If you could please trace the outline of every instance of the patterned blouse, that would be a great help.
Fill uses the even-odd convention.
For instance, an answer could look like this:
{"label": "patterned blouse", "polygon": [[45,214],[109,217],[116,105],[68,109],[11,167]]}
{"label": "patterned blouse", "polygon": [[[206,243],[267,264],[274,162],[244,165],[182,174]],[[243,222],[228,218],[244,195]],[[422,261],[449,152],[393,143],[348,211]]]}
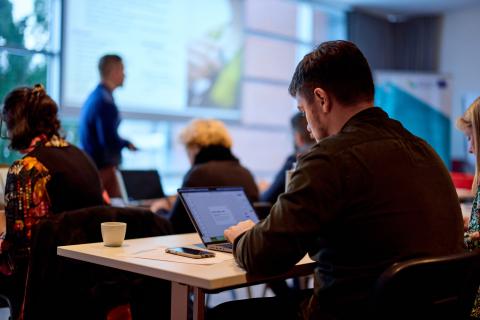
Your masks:
{"label": "patterned blouse", "polygon": [[[464,243],[467,250],[471,251],[477,248],[480,248],[480,241],[478,238],[474,239],[470,238],[472,234],[480,231],[480,223],[479,225],[480,219],[480,202],[479,204],[480,196],[480,186],[476,193],[475,197],[473,201],[471,215],[468,228],[464,235]],[[471,316],[476,319],[480,319],[480,291],[478,292],[474,306],[472,310]]]}
{"label": "patterned blouse", "polygon": [[[0,233],[0,240],[1,252],[9,251],[15,242],[15,258],[27,255],[31,237],[32,227],[42,219],[48,218],[50,214],[51,204],[47,189],[47,184],[51,177],[48,169],[36,158],[28,155],[14,162],[9,169],[7,183],[5,187],[5,204],[6,224],[7,236],[5,230]],[[49,141],[38,141],[37,146],[42,143],[46,147],[65,147],[69,146],[68,142],[54,135]],[[0,273],[9,274],[13,271],[12,257],[3,257],[0,262]]]}

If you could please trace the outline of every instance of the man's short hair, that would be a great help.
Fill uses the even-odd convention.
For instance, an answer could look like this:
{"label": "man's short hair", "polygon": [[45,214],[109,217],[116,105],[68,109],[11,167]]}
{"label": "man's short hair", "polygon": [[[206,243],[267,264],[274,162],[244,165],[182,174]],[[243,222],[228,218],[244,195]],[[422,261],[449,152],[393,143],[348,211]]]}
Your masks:
{"label": "man's short hair", "polygon": [[347,106],[364,101],[372,101],[374,96],[374,87],[372,75],[370,68],[366,59],[356,45],[348,41],[337,40],[325,42],[321,44],[313,51],[305,56],[297,66],[289,86],[289,93],[294,97],[299,93],[309,102],[313,100],[315,88],[320,87],[333,96],[340,103]]}
{"label": "man's short hair", "polygon": [[314,139],[312,139],[310,134],[307,128],[308,124],[306,118],[303,113],[299,112],[297,112],[292,116],[290,120],[293,131],[298,133],[303,139],[306,143],[315,143]]}
{"label": "man's short hair", "polygon": [[98,66],[99,72],[102,79],[110,73],[113,67],[120,63],[122,63],[122,59],[119,55],[113,54],[108,54],[103,56],[102,56],[99,61]]}

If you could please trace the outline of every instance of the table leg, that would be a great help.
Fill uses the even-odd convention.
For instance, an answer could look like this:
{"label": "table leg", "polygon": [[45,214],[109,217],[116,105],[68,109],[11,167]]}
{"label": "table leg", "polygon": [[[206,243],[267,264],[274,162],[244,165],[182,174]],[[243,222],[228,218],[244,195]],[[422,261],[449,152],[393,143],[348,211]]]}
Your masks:
{"label": "table leg", "polygon": [[171,320],[186,320],[188,311],[188,296],[189,288],[187,285],[176,282],[172,282],[171,291]]}
{"label": "table leg", "polygon": [[205,318],[205,292],[200,288],[195,287],[193,290],[194,297],[193,314],[193,319],[196,320],[204,320]]}

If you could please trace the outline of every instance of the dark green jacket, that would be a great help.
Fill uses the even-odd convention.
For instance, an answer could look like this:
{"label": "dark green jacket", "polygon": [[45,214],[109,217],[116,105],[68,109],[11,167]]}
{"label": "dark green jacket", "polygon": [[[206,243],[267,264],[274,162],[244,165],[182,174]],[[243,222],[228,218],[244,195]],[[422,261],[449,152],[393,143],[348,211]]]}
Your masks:
{"label": "dark green jacket", "polygon": [[351,310],[357,319],[366,305],[365,300],[374,281],[386,267],[397,261],[427,255],[440,255],[462,252],[462,217],[457,196],[448,172],[441,159],[426,142],[410,133],[398,122],[389,118],[380,108],[374,107],[361,111],[349,120],[338,134],[327,138],[318,143],[300,159],[287,193],[281,195],[265,220],[236,240],[234,253],[238,263],[250,273],[273,274],[288,270],[307,253],[318,262],[315,271],[315,307],[310,308],[312,312],[349,316]]}

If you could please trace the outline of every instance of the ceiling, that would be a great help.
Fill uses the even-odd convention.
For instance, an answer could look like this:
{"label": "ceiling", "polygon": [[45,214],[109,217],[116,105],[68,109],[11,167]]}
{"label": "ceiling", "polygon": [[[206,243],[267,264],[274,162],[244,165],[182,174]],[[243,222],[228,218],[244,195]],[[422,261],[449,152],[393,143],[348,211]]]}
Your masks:
{"label": "ceiling", "polygon": [[480,0],[322,0],[317,0],[317,2],[331,5],[340,6],[344,8],[356,8],[361,9],[375,13],[385,15],[406,15],[411,16],[431,14],[437,14],[459,9],[465,9],[480,4]]}

